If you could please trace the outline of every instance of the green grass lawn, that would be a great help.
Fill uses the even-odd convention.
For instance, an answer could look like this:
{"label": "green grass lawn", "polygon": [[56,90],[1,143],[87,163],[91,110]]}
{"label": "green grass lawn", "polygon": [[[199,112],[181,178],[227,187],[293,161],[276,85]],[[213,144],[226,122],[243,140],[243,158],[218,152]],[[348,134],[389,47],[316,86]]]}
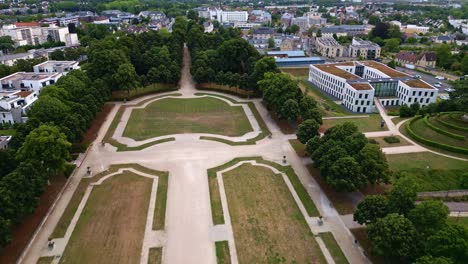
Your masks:
{"label": "green grass lawn", "polygon": [[453,224],[457,224],[462,225],[468,228],[468,217],[449,217],[447,221],[449,223]]}
{"label": "green grass lawn", "polygon": [[339,246],[331,232],[327,232],[325,233],[320,233],[319,235],[322,239],[333,258],[336,264],[345,264],[349,263],[346,257]]}
{"label": "green grass lawn", "polygon": [[215,243],[216,255],[218,264],[230,264],[231,262],[230,253],[229,248],[228,241],[218,241],[216,242]]}
{"label": "green grass lawn", "polygon": [[188,133],[207,133],[231,136],[240,136],[253,130],[241,106],[230,107],[226,102],[210,97],[205,98],[182,99],[176,98],[167,98],[156,101],[150,104],[144,109],[135,109],[133,110],[123,134],[124,136],[132,138],[136,140],[143,140],[155,137],[173,134]]}
{"label": "green grass lawn", "polygon": [[12,136],[16,134],[14,133],[17,132],[13,129],[1,129],[0,131],[0,135],[8,136]]}
{"label": "green grass lawn", "polygon": [[86,190],[91,183],[99,181],[102,177],[115,172],[122,168],[133,168],[139,171],[157,176],[159,177],[157,196],[153,224],[153,229],[155,230],[160,226],[164,227],[165,219],[165,212],[167,196],[167,181],[168,173],[166,172],[149,169],[138,164],[120,164],[116,165],[113,165],[107,170],[96,175],[91,178],[83,178],[80,182],[59,221],[55,227],[53,232],[50,237],[53,238],[60,238],[64,236],[69,225],[84,195]]}
{"label": "green grass lawn", "polygon": [[322,263],[326,262],[322,253],[297,205],[294,200],[281,175],[275,174],[268,168],[244,164],[231,171],[224,173],[223,177],[232,223],[238,258],[240,263]]}
{"label": "green grass lawn", "polygon": [[387,125],[383,128],[380,127],[380,126],[382,119],[380,115],[378,114],[370,114],[369,117],[357,118],[335,119],[333,119],[323,120],[323,125],[321,126],[321,130],[325,131],[331,127],[340,124],[347,122],[351,122],[355,124],[361,132],[365,132],[384,131],[388,130]]}
{"label": "green grass lawn", "polygon": [[404,120],[409,119],[409,118],[396,117],[391,119],[394,124],[396,125],[400,122]]}
{"label": "green grass lawn", "polygon": [[158,248],[150,248],[149,252],[148,263],[149,264],[161,264],[162,262],[162,248],[160,247]]}
{"label": "green grass lawn", "polygon": [[464,172],[468,171],[468,162],[449,158],[428,152],[421,152],[419,153],[413,153],[390,155],[386,156],[391,170],[398,172],[403,172],[408,175],[415,178],[418,183],[418,191],[435,191],[456,189],[460,189],[461,180],[460,176]]}
{"label": "green grass lawn", "polygon": [[290,139],[289,142],[298,155],[302,157],[307,155],[306,145],[301,143],[298,139]]}
{"label": "green grass lawn", "polygon": [[[465,148],[468,148],[468,140],[460,140],[453,138],[447,136],[439,133],[433,130],[424,124],[424,122],[422,118],[412,123],[411,127],[415,133],[424,138],[429,139],[433,141],[436,141],[443,144]],[[468,132],[462,133],[464,132],[458,131],[457,134],[462,135],[464,135],[468,137]],[[447,130],[448,132],[448,129],[444,129]]]}
{"label": "green grass lawn", "polygon": [[328,117],[338,116],[351,115],[352,113],[346,111],[344,108],[337,104],[331,99],[323,92],[309,83],[305,81],[299,81],[299,88],[309,96],[315,99],[318,103],[319,108],[323,116]]}
{"label": "green grass lawn", "polygon": [[370,138],[368,139],[372,139],[376,141],[380,147],[384,148],[389,147],[394,147],[411,145],[411,143],[410,143],[401,137],[399,136],[394,136],[396,137],[401,141],[398,143],[389,143],[384,140],[385,137],[378,137]]}
{"label": "green grass lawn", "polygon": [[121,262],[138,263],[140,260],[151,191],[152,180],[126,171],[108,179],[102,184],[94,187],[85,206],[61,259],[61,263],[116,263]]}

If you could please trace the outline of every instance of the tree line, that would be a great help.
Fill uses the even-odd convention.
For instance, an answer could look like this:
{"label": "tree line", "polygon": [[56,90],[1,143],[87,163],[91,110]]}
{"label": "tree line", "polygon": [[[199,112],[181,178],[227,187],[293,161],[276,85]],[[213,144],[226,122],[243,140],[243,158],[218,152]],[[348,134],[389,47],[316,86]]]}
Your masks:
{"label": "tree line", "polygon": [[392,262],[425,264],[430,263],[448,264],[455,263],[464,263],[468,257],[468,228],[462,225],[448,223],[449,210],[443,202],[434,200],[426,201],[416,204],[417,192],[417,184],[413,178],[406,176],[398,179],[393,188],[386,195],[370,195],[358,204],[357,209],[354,214],[354,220],[361,224],[367,225],[367,232],[371,245],[371,252]]}
{"label": "tree line", "polygon": [[[73,168],[68,164],[72,143],[79,144],[85,132],[90,126],[96,114],[110,96],[112,90],[128,90],[149,82],[175,82],[179,79],[183,38],[179,35],[167,32],[150,32],[137,35],[112,35],[107,32],[98,38],[91,37],[85,49],[88,59],[82,66],[82,70],[74,70],[62,77],[54,84],[43,88],[37,100],[29,109],[27,122],[14,125],[16,131],[7,150],[0,150],[0,247],[7,245],[11,239],[11,227],[18,224],[37,207],[40,195],[44,192],[51,177],[63,173],[69,174]],[[32,66],[39,62],[34,61],[22,61],[15,66],[17,70],[32,71]]]}

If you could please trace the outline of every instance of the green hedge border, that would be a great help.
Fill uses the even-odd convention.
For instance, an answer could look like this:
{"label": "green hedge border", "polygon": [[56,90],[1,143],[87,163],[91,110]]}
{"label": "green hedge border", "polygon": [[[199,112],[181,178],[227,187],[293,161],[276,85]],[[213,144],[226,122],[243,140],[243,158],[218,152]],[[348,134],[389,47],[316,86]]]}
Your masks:
{"label": "green hedge border", "polygon": [[[446,116],[444,115],[440,115],[440,113],[436,119],[440,124],[441,122],[441,124],[453,129],[463,131],[468,131],[468,127],[462,127],[455,125],[451,123],[449,123],[440,119],[439,117],[442,116]],[[450,119],[450,115],[446,115],[449,116]]]}
{"label": "green hedge border", "polygon": [[444,144],[430,140],[427,139],[422,137],[417,134],[412,130],[411,125],[416,121],[423,117],[419,116],[412,119],[408,122],[406,122],[405,126],[406,130],[411,137],[415,140],[426,145],[450,151],[457,153],[466,154],[468,154],[468,149]]}
{"label": "green hedge border", "polygon": [[460,140],[465,140],[465,137],[461,135],[455,134],[438,127],[429,122],[428,117],[429,116],[424,116],[423,121],[425,124],[427,126],[438,133],[442,134],[455,139]]}

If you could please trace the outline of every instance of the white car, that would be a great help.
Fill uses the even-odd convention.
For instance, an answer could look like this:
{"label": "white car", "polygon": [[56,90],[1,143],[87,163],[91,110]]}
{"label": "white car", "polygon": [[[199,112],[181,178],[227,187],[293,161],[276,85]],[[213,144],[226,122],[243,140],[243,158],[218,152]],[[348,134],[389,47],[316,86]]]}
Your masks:
{"label": "white car", "polygon": [[456,91],[452,88],[448,88],[444,89],[446,92],[451,92]]}
{"label": "white car", "polygon": [[440,88],[441,88],[441,85],[436,83],[437,84],[434,84],[435,87]]}
{"label": "white car", "polygon": [[443,80],[446,78],[442,76],[436,76],[435,78],[439,80]]}
{"label": "white car", "polygon": [[439,99],[444,100],[448,100],[451,98],[447,95],[443,95],[439,97],[441,98]]}

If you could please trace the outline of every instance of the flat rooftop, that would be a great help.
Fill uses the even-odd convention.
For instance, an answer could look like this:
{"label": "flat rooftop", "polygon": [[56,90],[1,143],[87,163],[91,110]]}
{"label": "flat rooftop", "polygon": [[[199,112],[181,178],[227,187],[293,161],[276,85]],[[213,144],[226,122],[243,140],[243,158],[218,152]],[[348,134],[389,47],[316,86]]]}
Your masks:
{"label": "flat rooftop", "polygon": [[45,67],[49,66],[56,67],[67,66],[71,66],[78,63],[77,61],[56,61],[50,60],[36,65],[34,66]]}
{"label": "flat rooftop", "polygon": [[356,90],[372,90],[373,88],[367,83],[347,83],[350,85]]}
{"label": "flat rooftop", "polygon": [[26,72],[18,72],[0,79],[0,81],[10,81],[29,80],[35,80],[33,81],[41,80],[58,76],[61,73],[44,73]]}
{"label": "flat rooftop", "polygon": [[418,79],[411,79],[407,80],[403,80],[402,82],[406,84],[411,87],[416,88],[434,89],[433,87],[426,83]]}
{"label": "flat rooftop", "polygon": [[269,51],[268,50],[267,55],[273,56],[278,55],[287,55],[289,57],[305,57],[305,55],[304,51],[300,50],[295,50],[297,51]]}
{"label": "flat rooftop", "polygon": [[326,72],[337,76],[346,79],[351,80],[362,79],[358,76],[353,74],[339,68],[334,65],[336,64],[324,64],[320,65],[313,65],[316,67],[321,70]]}
{"label": "flat rooftop", "polygon": [[381,63],[373,61],[364,61],[360,63],[366,66],[374,68],[378,70],[383,73],[392,78],[401,77],[408,77],[409,75],[393,69]]}

